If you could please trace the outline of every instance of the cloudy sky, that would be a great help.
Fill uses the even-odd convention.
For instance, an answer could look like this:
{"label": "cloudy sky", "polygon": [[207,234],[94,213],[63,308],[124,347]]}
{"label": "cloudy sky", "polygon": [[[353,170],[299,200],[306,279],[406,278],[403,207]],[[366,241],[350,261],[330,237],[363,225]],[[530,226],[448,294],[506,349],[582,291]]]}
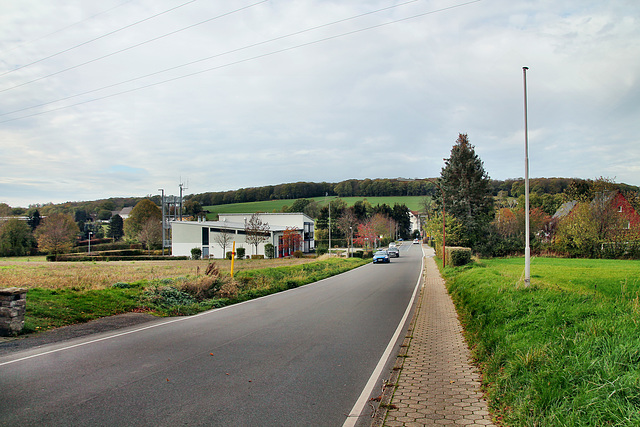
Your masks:
{"label": "cloudy sky", "polygon": [[351,178],[437,177],[459,133],[467,133],[492,179],[524,177],[524,112],[523,65],[527,70],[530,177],[608,178],[640,186],[640,3],[636,0],[479,0],[244,0],[222,1],[188,0],[24,0],[0,2],[0,201],[13,206],[153,194],[163,187],[167,194],[177,194],[180,181],[188,185],[187,194],[301,181],[336,182]]}

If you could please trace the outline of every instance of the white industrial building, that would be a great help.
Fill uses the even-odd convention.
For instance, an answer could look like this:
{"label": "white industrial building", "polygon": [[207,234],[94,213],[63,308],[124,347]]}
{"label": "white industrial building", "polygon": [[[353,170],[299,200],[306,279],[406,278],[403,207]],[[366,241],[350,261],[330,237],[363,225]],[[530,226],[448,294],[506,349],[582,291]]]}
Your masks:
{"label": "white industrial building", "polygon": [[[269,236],[259,244],[255,254],[255,245],[248,243],[246,239],[246,224],[253,214],[219,214],[219,221],[174,221],[170,222],[172,236],[171,240],[172,256],[190,256],[192,248],[201,248],[203,258],[224,258],[227,252],[231,251],[234,240],[236,248],[243,247],[247,256],[265,254],[264,246],[269,243],[274,246],[276,257],[289,256],[291,249],[286,247],[282,242],[286,228],[294,228],[300,236],[301,247],[296,249],[306,253],[311,252],[314,248],[314,224],[313,219],[301,213],[259,213],[261,221],[269,225]],[[221,242],[224,233],[228,236],[228,242],[224,248]]]}

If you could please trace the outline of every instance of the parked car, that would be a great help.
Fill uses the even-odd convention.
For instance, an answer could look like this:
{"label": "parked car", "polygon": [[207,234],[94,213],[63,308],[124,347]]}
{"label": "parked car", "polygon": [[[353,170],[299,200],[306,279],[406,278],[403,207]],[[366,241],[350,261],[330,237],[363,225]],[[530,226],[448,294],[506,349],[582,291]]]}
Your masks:
{"label": "parked car", "polygon": [[418,238],[417,238],[413,240],[413,244],[419,244],[420,242]]}
{"label": "parked car", "polygon": [[389,257],[396,257],[396,258],[400,256],[399,251],[399,249],[395,246],[390,246],[388,250],[387,251],[389,255]]}
{"label": "parked car", "polygon": [[384,250],[382,250],[376,252],[373,257],[373,263],[388,263],[390,262],[390,258],[388,252]]}

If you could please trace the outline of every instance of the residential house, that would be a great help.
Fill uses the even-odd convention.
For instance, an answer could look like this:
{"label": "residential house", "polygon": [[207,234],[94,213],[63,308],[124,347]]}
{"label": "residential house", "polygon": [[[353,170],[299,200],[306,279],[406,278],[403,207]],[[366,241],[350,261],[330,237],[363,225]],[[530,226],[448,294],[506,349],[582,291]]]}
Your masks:
{"label": "residential house", "polygon": [[[254,245],[247,242],[246,227],[246,222],[250,220],[252,214],[219,214],[219,221],[170,221],[172,236],[171,244],[173,256],[190,256],[192,248],[201,248],[203,258],[224,258],[231,249],[234,241],[237,247],[244,247],[247,255],[265,255],[265,245],[270,243],[274,246],[276,258],[291,255],[292,249],[284,241],[286,232],[296,232],[300,237],[300,250],[305,253],[313,250],[313,219],[303,214],[288,213],[272,214],[260,214],[261,222],[269,224],[269,234],[264,241],[258,244],[257,253]],[[226,236],[227,243],[224,248],[222,242]]]}

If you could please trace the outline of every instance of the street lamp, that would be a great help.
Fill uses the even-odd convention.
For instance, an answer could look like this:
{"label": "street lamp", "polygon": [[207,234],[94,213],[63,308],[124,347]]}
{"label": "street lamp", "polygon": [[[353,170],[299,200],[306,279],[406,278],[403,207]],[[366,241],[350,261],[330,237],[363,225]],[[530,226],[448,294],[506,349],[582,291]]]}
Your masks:
{"label": "street lamp", "polygon": [[528,145],[528,130],[527,107],[527,95],[526,72],[529,67],[523,67],[524,97],[525,132],[525,275],[524,279],[525,287],[529,287],[530,283],[530,229],[529,220],[530,222],[529,213],[529,168]]}

